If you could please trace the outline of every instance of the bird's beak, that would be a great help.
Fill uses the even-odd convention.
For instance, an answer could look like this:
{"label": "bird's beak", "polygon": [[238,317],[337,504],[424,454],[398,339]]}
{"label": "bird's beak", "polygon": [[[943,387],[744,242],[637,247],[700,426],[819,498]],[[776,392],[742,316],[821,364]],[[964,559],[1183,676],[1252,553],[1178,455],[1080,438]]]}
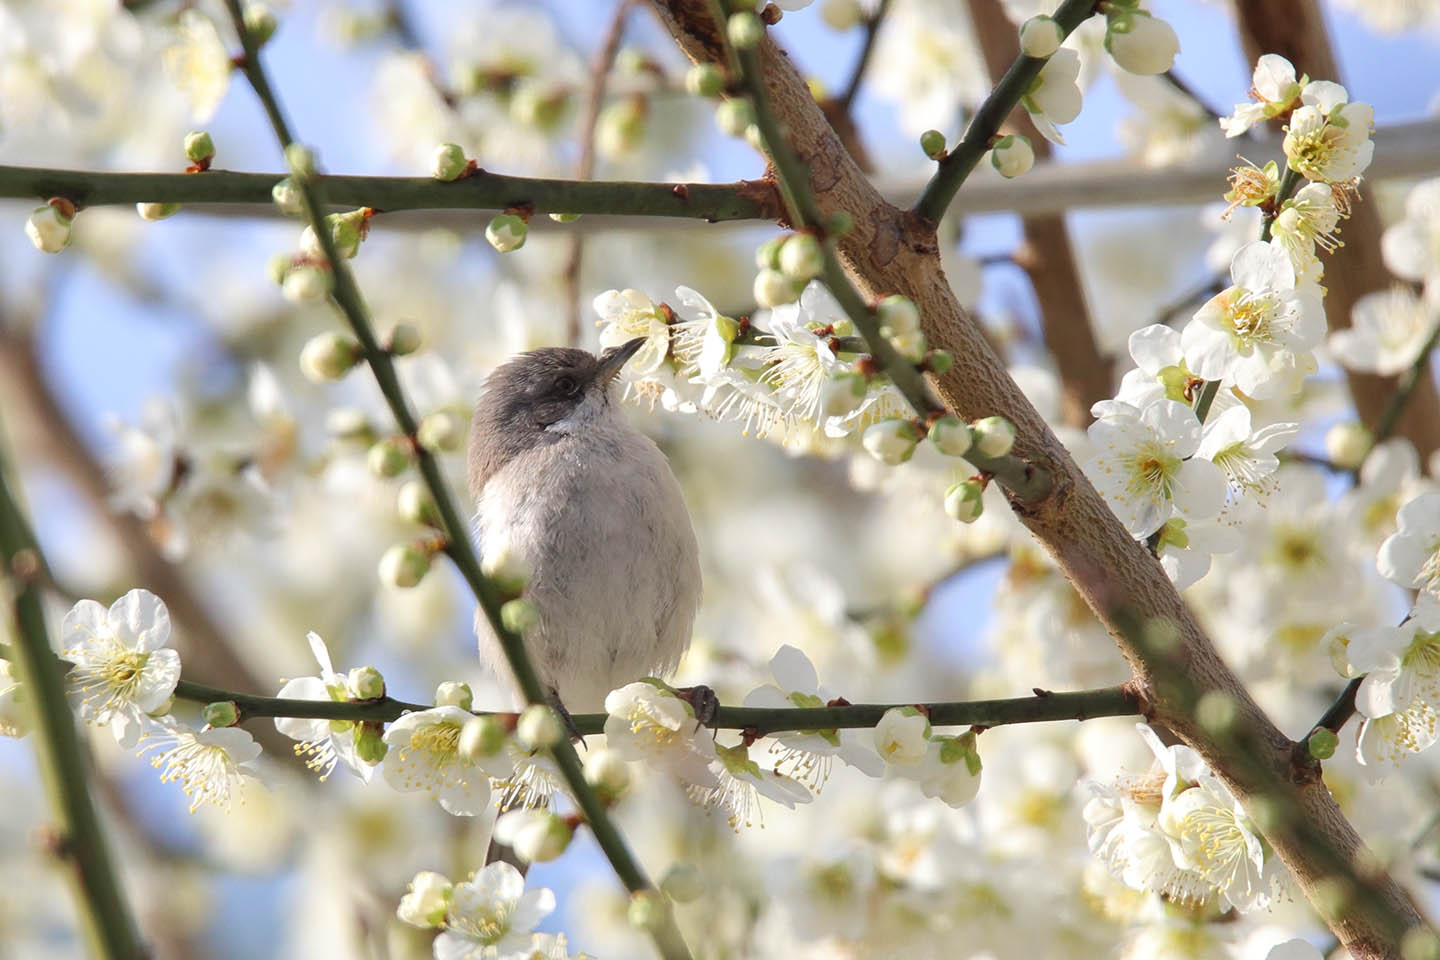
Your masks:
{"label": "bird's beak", "polygon": [[646,342],[646,338],[638,337],[619,346],[608,349],[601,356],[600,363],[596,376],[596,381],[603,384],[608,383],[615,378],[623,367]]}

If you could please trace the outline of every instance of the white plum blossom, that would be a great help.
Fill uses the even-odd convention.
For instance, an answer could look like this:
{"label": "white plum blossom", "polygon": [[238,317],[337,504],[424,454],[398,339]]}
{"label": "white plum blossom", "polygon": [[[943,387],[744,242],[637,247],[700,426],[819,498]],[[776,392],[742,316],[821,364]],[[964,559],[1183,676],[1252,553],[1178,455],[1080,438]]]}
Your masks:
{"label": "white plum blossom", "polygon": [[1237,516],[1250,501],[1240,501],[1230,505],[1221,517],[1190,520],[1177,516],[1170,518],[1160,529],[1156,551],[1162,567],[1178,589],[1183,590],[1196,583],[1209,572],[1214,554],[1229,553],[1238,548],[1242,541],[1243,522]]}
{"label": "white plum blossom", "polygon": [[203,124],[212,118],[228,90],[230,75],[234,67],[231,56],[213,21],[198,9],[191,7],[180,12],[175,40],[163,50],[161,58],[167,77],[189,98],[192,120]]}
{"label": "white plum blossom", "polygon": [[422,928],[430,928],[442,925],[454,884],[446,877],[433,871],[421,871],[416,874],[410,884],[408,892],[402,896],[396,911],[397,917],[405,923]]}
{"label": "white plum blossom", "polygon": [[618,347],[638,337],[645,338],[645,343],[626,365],[631,375],[636,377],[655,372],[666,359],[670,350],[670,332],[665,313],[642,292],[634,289],[612,290],[596,295],[592,306],[601,319],[602,328],[599,335],[600,346],[607,348]]}
{"label": "white plum blossom", "polygon": [[1236,105],[1231,117],[1220,117],[1220,125],[1228,138],[1239,137],[1256,124],[1285,113],[1298,104],[1303,84],[1309,79],[1297,79],[1293,65],[1285,58],[1276,54],[1265,54],[1258,59],[1252,77],[1251,94],[1257,102]]}
{"label": "white plum blossom", "polygon": [[992,85],[968,17],[937,17],[929,3],[912,0],[896,0],[882,23],[875,44],[872,75],[876,96],[897,105],[900,128],[913,137],[934,126],[938,118],[953,117],[965,104],[979,103]]}
{"label": "white plum blossom", "polygon": [[1207,518],[1217,515],[1225,502],[1226,478],[1215,464],[1197,457],[1203,428],[1189,406],[1169,400],[1158,400],[1142,410],[1118,403],[1088,428],[1088,435],[1098,454],[1085,464],[1084,470],[1129,531],[1138,538],[1148,537],[1176,514],[1189,518]]}
{"label": "white plum blossom", "polygon": [[[774,769],[792,776],[818,793],[828,779],[835,757],[874,778],[882,775],[885,767],[878,755],[861,741],[859,731],[852,729],[834,729],[776,733],[770,751],[775,758]],[[797,648],[787,644],[781,647],[769,661],[769,670],[775,682],[753,689],[743,700],[743,706],[771,708],[824,707],[832,697],[819,683],[817,672],[808,657]]]}
{"label": "white plum blossom", "polygon": [[919,764],[925,757],[928,749],[931,729],[928,718],[914,707],[896,707],[886,711],[874,728],[874,740],[878,754],[889,764],[902,767]]}
{"label": "white plum blossom", "polygon": [[1217,415],[1212,412],[1204,426],[1197,456],[1210,461],[1222,470],[1236,495],[1249,495],[1261,500],[1275,489],[1273,475],[1279,466],[1278,451],[1299,435],[1300,423],[1283,421],[1253,430],[1251,411],[1242,404],[1229,407]]}
{"label": "white plum blossom", "polygon": [[[925,756],[916,773],[916,778],[925,796],[939,799],[951,807],[960,807],[970,803],[978,793],[981,783],[982,764],[974,743],[974,733],[958,736],[935,736],[929,741]],[[904,771],[908,768],[897,768]]]}
{"label": "white plum blossom", "polygon": [[1356,302],[1352,312],[1352,327],[1333,332],[1329,338],[1329,346],[1336,359],[1348,369],[1386,376],[1398,374],[1414,364],[1440,322],[1435,309],[1402,284],[1386,290],[1366,294]]}
{"label": "white plum blossom", "polygon": [[715,745],[716,758],[711,767],[716,779],[711,786],[687,785],[687,793],[699,806],[715,808],[726,814],[730,826],[737,830],[741,824],[749,826],[757,820],[763,825],[763,813],[759,800],[761,796],[792,809],[799,803],[808,803],[813,799],[809,790],[798,781],[777,771],[763,768],[749,757],[748,749],[743,743],[730,747]]}
{"label": "white plum blossom", "polygon": [[67,679],[78,700],[81,718],[101,726],[109,726],[118,743],[133,748],[146,729],[154,724],[149,715],[165,712],[182,672],[179,654],[169,647],[170,619],[165,603],[147,590],[130,590],[107,609],[94,600],[81,600],[66,614],[61,629],[61,644],[74,666]]}
{"label": "white plum blossom", "polygon": [[1336,202],[1334,190],[1325,183],[1308,183],[1285,201],[1271,224],[1272,238],[1270,242],[1284,250],[1294,266],[1299,284],[1318,283],[1323,274],[1323,266],[1316,252],[1317,247],[1331,253],[1341,245],[1336,235],[1342,212]]}
{"label": "white plum blossom", "polygon": [[489,864],[467,881],[454,884],[449,896],[442,931],[435,940],[433,950],[434,960],[526,960],[531,954],[533,928],[555,910],[556,902],[553,892],[545,888],[525,891],[525,878],[515,867],[502,861]]}
{"label": "white plum blossom", "polygon": [[1404,587],[1421,590],[1428,594],[1440,597],[1440,493],[1426,493],[1406,503],[1397,513],[1397,531],[1386,539],[1380,548],[1376,566],[1383,577]]}
{"label": "white plum blossom", "polygon": [[809,939],[832,937],[852,939],[862,936],[868,923],[871,893],[877,882],[874,860],[867,850],[856,847],[831,859],[821,860],[784,859],[774,864],[770,876],[770,881],[798,936]]}
{"label": "white plum blossom", "polygon": [[1364,676],[1356,695],[1356,708],[1363,718],[1357,745],[1357,757],[1377,779],[1384,776],[1385,769],[1375,769],[1388,760],[1397,766],[1405,756],[1423,751],[1434,744],[1440,732],[1440,602],[1426,594],[1405,623],[1398,627],[1379,627],[1353,631],[1343,652],[1348,662],[1347,674]]}
{"label": "white plum blossom", "polygon": [[835,316],[838,310],[829,292],[817,282],[811,282],[804,290],[799,301],[777,307],[770,312],[767,328],[777,343],[763,351],[761,381],[773,389],[775,403],[781,407],[787,421],[818,425],[822,420],[820,402],[822,390],[830,378],[849,369],[837,359],[829,344],[829,335],[822,332],[831,326],[822,321],[827,316]]}
{"label": "white plum blossom", "polygon": [[[304,757],[307,767],[317,772],[321,781],[326,780],[338,762],[364,782],[369,782],[375,769],[356,755],[353,723],[345,721],[280,717],[273,722],[280,733],[297,741],[296,753]],[[277,697],[313,700],[344,701],[361,698],[350,688],[347,677],[335,673],[325,641],[312,630],[306,637],[320,668],[320,676],[291,679],[277,693]]]}
{"label": "white plum blossom", "polygon": [[247,731],[236,727],[196,730],[169,717],[161,717],[148,725],[140,740],[142,754],[148,754],[152,766],[161,771],[161,783],[180,782],[189,799],[191,813],[206,803],[229,811],[235,795],[239,794],[247,782],[261,780],[254,763],[262,750]]}
{"label": "white plum blossom", "polygon": [[0,659],[0,736],[12,738],[21,738],[27,734],[31,725],[30,710],[25,701],[24,688],[17,675],[14,666],[8,661]]}
{"label": "white plum blossom", "polygon": [[1348,102],[1348,93],[1340,85],[1325,81],[1307,83],[1302,93],[1302,105],[1291,114],[1282,146],[1290,166],[1308,179],[1325,183],[1346,183],[1354,180],[1367,169],[1373,157],[1374,145],[1370,138],[1374,110],[1369,104]]}
{"label": "white plum blossom", "polygon": [[504,752],[488,757],[477,757],[475,763],[469,762],[459,754],[460,732],[472,714],[455,706],[442,706],[405,714],[389,726],[382,739],[389,749],[382,764],[385,781],[400,792],[424,791],[434,796],[445,811],[458,816],[477,816],[486,810],[491,798],[490,777],[503,778],[510,775],[510,757]]}
{"label": "white plum blossom", "polygon": [[1325,335],[1325,316],[1316,288],[1297,285],[1294,266],[1282,250],[1257,241],[1239,249],[1231,263],[1232,284],[1201,307],[1181,333],[1186,364],[1198,376],[1231,384],[1252,397],[1266,397],[1293,391],[1299,380],[1315,369],[1312,351]]}
{"label": "white plum blossom", "polygon": [[1419,182],[1406,197],[1404,218],[1384,231],[1381,238],[1381,250],[1386,267],[1400,279],[1428,283],[1440,270],[1440,178]]}
{"label": "white plum blossom", "polygon": [[1118,66],[1128,72],[1140,75],[1154,75],[1163,73],[1171,68],[1180,49],[1179,39],[1170,23],[1139,9],[1131,11],[1123,11],[1110,17],[1105,44]]}
{"label": "white plum blossom", "polygon": [[161,501],[173,488],[184,451],[184,431],[179,411],[173,402],[152,396],[143,403],[140,423],[133,426],[116,417],[106,417],[106,426],[115,437],[117,448],[110,470],[110,481],[114,489],[110,501],[112,507],[132,512],[144,519],[151,519],[159,512]]}
{"label": "white plum blossom", "polygon": [[1079,53],[1069,48],[1060,48],[1047,62],[1020,101],[1028,112],[1038,131],[1050,141],[1063,145],[1065,141],[1056,125],[1072,122],[1079,115],[1083,98],[1077,81],[1080,69]]}
{"label": "white plum blossom", "polygon": [[678,305],[674,310],[679,318],[673,329],[673,354],[683,372],[697,373],[701,378],[711,376],[728,363],[734,349],[733,344],[738,331],[738,324],[731,318],[721,315],[708,299],[689,287],[676,287]]}
{"label": "white plum blossom", "polygon": [[640,761],[672,774],[687,784],[702,787],[712,787],[718,782],[708,766],[715,758],[714,742],[697,721],[691,706],[670,690],[649,682],[638,681],[612,691],[605,699],[606,720],[604,730],[608,746],[626,760]]}

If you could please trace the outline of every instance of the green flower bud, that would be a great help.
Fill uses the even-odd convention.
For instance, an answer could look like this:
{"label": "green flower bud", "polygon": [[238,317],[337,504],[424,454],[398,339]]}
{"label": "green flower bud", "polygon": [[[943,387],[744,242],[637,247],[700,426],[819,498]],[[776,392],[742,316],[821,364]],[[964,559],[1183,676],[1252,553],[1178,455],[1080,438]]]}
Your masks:
{"label": "green flower bud", "polygon": [[642,890],[633,894],[627,909],[627,918],[632,927],[640,930],[651,931],[659,929],[665,922],[667,906],[662,895],[655,890]]}
{"label": "green flower bud", "polygon": [[487,241],[499,252],[506,253],[519,249],[524,245],[528,232],[528,225],[520,216],[512,214],[503,214],[492,219],[487,226],[485,233]]}
{"label": "green flower bud", "polygon": [[748,129],[754,124],[754,111],[749,99],[737,96],[723,101],[716,107],[716,123],[721,130],[728,135],[736,137],[743,137]]}
{"label": "green flower bud", "polygon": [[266,269],[268,278],[277,286],[282,285],[293,265],[293,259],[289,254],[278,253],[273,255],[267,260]]}
{"label": "green flower bud", "polygon": [[383,739],[383,732],[379,724],[361,723],[354,728],[353,739],[357,757],[363,762],[372,766],[377,765],[383,761],[388,752],[388,746]]}
{"label": "green flower bud", "polygon": [[867,395],[868,383],[865,377],[857,373],[840,373],[828,379],[821,387],[820,405],[822,413],[828,417],[841,417],[846,416],[858,408]]}
{"label": "green flower bud", "polygon": [[971,523],[978,519],[983,512],[983,487],[979,481],[971,478],[951,486],[946,493],[944,504],[947,514],[962,523]]}
{"label": "green flower bud", "polygon": [[687,903],[698,899],[705,891],[704,877],[700,870],[691,864],[677,863],[668,870],[661,882],[660,890],[676,903]]}
{"label": "green flower bud", "polygon": [[385,696],[386,687],[383,675],[374,666],[358,666],[350,670],[347,676],[347,686],[353,693],[355,698],[364,700],[375,699]]}
{"label": "green flower bud", "polygon": [[417,433],[417,439],[424,448],[435,451],[453,451],[459,448],[463,440],[463,427],[458,417],[452,411],[440,410],[431,413],[422,418]]}
{"label": "green flower bud", "polygon": [[467,711],[471,710],[473,705],[473,693],[470,687],[465,683],[456,681],[444,681],[437,686],[434,701],[435,706],[455,706]]}
{"label": "green flower bud", "polygon": [[392,356],[403,356],[413,354],[421,348],[423,341],[420,333],[416,327],[411,324],[402,322],[395,325],[392,329],[386,342],[386,348]]}
{"label": "green flower bud", "polygon": [[628,763],[615,750],[604,748],[586,753],[584,764],[584,774],[586,780],[606,802],[612,804],[619,801],[631,788],[632,778]]}
{"label": "green flower bud", "polygon": [[864,12],[858,0],[826,0],[821,9],[821,16],[825,23],[834,30],[841,31],[852,29],[860,24],[864,16]]}
{"label": "green flower bud", "polygon": [[742,11],[731,15],[727,22],[727,35],[732,45],[739,49],[750,49],[758,45],[764,36],[764,26],[754,12]]}
{"label": "green flower bud", "polygon": [[305,211],[303,195],[299,187],[292,178],[286,177],[276,182],[272,187],[271,193],[272,199],[279,211],[286,216],[301,216]]}
{"label": "green flower bud", "polygon": [[1363,464],[1373,444],[1373,435],[1364,425],[1356,421],[1343,421],[1332,426],[1325,434],[1324,443],[1327,456],[1337,466],[1345,469],[1356,470]]}
{"label": "green flower bud", "polygon": [[274,14],[266,5],[259,3],[251,3],[246,5],[243,11],[243,21],[246,31],[251,37],[254,44],[257,48],[262,47],[272,38],[278,27],[278,21]]}
{"label": "green flower bud", "polygon": [[696,64],[690,68],[685,77],[685,87],[690,94],[703,97],[715,97],[721,94],[725,85],[725,74],[721,68],[713,64]]}
{"label": "green flower bud", "polygon": [[773,270],[777,271],[781,270],[779,257],[780,251],[788,238],[785,234],[770,236],[756,248],[754,260],[757,270]]}
{"label": "green flower bud", "polygon": [[413,545],[403,544],[390,547],[382,557],[379,564],[379,575],[382,582],[394,588],[408,588],[416,586],[422,580],[429,569],[431,560],[429,554]]}
{"label": "green flower bud", "polygon": [[1015,426],[1003,417],[991,416],[974,422],[972,426],[974,433],[973,438],[976,448],[987,457],[999,457],[1007,455],[1012,449],[1016,434]]}
{"label": "green flower bud", "polygon": [[933,160],[941,160],[946,153],[946,137],[938,130],[930,129],[921,134],[920,143],[922,150],[926,156]]}
{"label": "green flower bud", "polygon": [[881,333],[888,338],[892,338],[920,330],[920,320],[918,311],[913,302],[901,295],[891,295],[882,299],[877,306],[878,318],[881,324]]}
{"label": "green flower bud", "polygon": [[445,143],[437,147],[432,162],[432,177],[440,181],[450,182],[459,179],[469,167],[469,162],[463,150],[459,145],[452,143]]}
{"label": "green flower bud", "polygon": [[1049,16],[1040,15],[1030,18],[1021,26],[1019,42],[1022,52],[1028,57],[1044,59],[1052,56],[1059,48],[1064,39],[1064,32],[1059,23]]}
{"label": "green flower bud", "polygon": [[73,215],[68,213],[57,204],[48,204],[34,210],[28,219],[25,228],[27,235],[38,251],[49,253],[57,253],[69,245],[72,238]]}
{"label": "green flower bud", "polygon": [[468,763],[474,764],[499,753],[504,747],[508,736],[508,732],[503,722],[490,715],[471,717],[463,725],[459,736],[458,749],[459,755]]}
{"label": "green flower bud", "polygon": [[300,353],[299,363],[302,372],[311,382],[320,383],[342,379],[362,359],[359,343],[334,331],[319,334],[307,341]]}
{"label": "green flower bud", "polygon": [[181,204],[177,202],[159,202],[145,203],[136,203],[137,214],[144,220],[153,222],[165,219],[173,215],[181,209]]}
{"label": "green flower bud", "polygon": [[950,352],[940,349],[928,351],[924,361],[926,367],[928,371],[937,375],[942,375],[952,368],[954,361],[953,356]]}
{"label": "green flower bud", "polygon": [[1022,135],[1007,135],[996,142],[990,153],[992,166],[1005,178],[1015,178],[1029,171],[1033,166],[1035,158],[1033,148],[1028,138]]}
{"label": "green flower bud", "polygon": [[332,409],[326,414],[325,429],[333,437],[338,440],[349,440],[369,444],[375,442],[375,431],[363,411],[352,407],[338,407]]}
{"label": "green flower bud", "polygon": [[501,618],[503,626],[512,633],[523,633],[532,628],[538,621],[538,614],[533,604],[523,598],[517,598],[508,601],[501,606]]}
{"label": "green flower bud", "polygon": [[845,211],[838,211],[831,215],[826,224],[826,234],[832,237],[840,237],[849,233],[853,228],[854,223],[852,215]]}
{"label": "green flower bud", "polygon": [[796,283],[804,283],[817,276],[824,270],[824,253],[818,240],[810,234],[798,233],[789,237],[780,248],[778,259],[780,271]]}
{"label": "green flower bud", "polygon": [[207,164],[214,159],[216,151],[213,141],[209,133],[205,131],[191,131],[184,137],[183,146],[186,157],[194,164],[199,165]]}
{"label": "green flower bud", "polygon": [[507,541],[503,541],[484,551],[481,564],[482,573],[493,582],[501,593],[510,596],[516,596],[524,591],[532,575],[531,566],[510,545]]}
{"label": "green flower bud", "polygon": [[428,489],[424,483],[418,480],[409,480],[402,485],[397,494],[397,513],[402,519],[414,523],[438,528],[442,525],[438,510]]}
{"label": "green flower bud", "polygon": [[330,271],[316,264],[306,263],[294,266],[286,272],[282,282],[282,293],[287,300],[294,303],[312,302],[327,297],[333,288],[333,277]]}
{"label": "green flower bud", "polygon": [[771,308],[795,301],[799,294],[794,281],[778,270],[762,269],[757,274],[752,287],[752,292],[758,305],[764,308]]}
{"label": "green flower bud", "polygon": [[581,214],[573,213],[551,213],[547,215],[551,220],[557,223],[566,224],[572,223],[577,221],[581,218]]}
{"label": "green flower bud", "polygon": [[391,436],[380,440],[370,448],[367,460],[369,467],[373,474],[381,478],[389,478],[397,476],[408,468],[411,462],[412,454],[409,444],[400,438]]}
{"label": "green flower bud", "polygon": [[948,456],[963,457],[969,450],[972,443],[970,428],[956,417],[948,415],[940,418],[932,424],[928,435],[930,440],[939,452]]}
{"label": "green flower bud", "polygon": [[529,750],[543,750],[548,749],[562,742],[566,736],[565,726],[554,709],[544,704],[532,704],[523,711],[518,719],[515,733],[518,742]]}
{"label": "green flower bud", "polygon": [[1325,760],[1331,758],[1334,754],[1339,742],[1338,734],[1326,728],[1321,728],[1314,731],[1307,740],[1307,748],[1311,756],[1318,760]]}
{"label": "green flower bud", "polygon": [[900,419],[891,419],[881,421],[867,428],[861,438],[862,446],[875,458],[888,465],[897,465],[910,459],[920,438],[919,430],[912,421]]}
{"label": "green flower bud", "polygon": [[239,708],[233,701],[221,701],[207,704],[204,708],[202,715],[205,723],[211,727],[220,728],[234,726],[239,720]]}
{"label": "green flower bud", "polygon": [[287,165],[292,174],[303,181],[313,180],[316,176],[315,159],[313,152],[308,148],[298,143],[291,143],[284,151]]}

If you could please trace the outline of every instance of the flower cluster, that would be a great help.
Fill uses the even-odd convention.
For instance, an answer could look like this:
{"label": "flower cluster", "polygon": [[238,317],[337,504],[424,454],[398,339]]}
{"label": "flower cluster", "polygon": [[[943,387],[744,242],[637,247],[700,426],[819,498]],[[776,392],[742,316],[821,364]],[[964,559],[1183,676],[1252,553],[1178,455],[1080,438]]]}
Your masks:
{"label": "flower cluster", "polygon": [[525,890],[525,877],[509,863],[495,861],[465,881],[454,882],[438,872],[424,871],[417,873],[395,911],[398,918],[409,925],[428,930],[439,930],[433,942],[434,960],[531,960],[537,956],[546,960],[569,960],[570,955],[563,935],[534,933],[534,927],[555,910],[556,902],[553,892],[545,888]]}

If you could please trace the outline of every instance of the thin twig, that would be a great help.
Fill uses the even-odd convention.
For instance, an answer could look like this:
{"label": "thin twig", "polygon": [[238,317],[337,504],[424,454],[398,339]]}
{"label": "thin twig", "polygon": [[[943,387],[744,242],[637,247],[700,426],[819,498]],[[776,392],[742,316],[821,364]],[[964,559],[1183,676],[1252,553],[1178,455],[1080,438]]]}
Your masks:
{"label": "thin twig", "polygon": [[13,630],[17,644],[15,662],[33,709],[37,755],[57,829],[47,842],[56,859],[70,868],[65,871],[72,884],[76,904],[92,955],[110,960],[141,960],[146,954],[112,860],[109,842],[101,827],[89,789],[81,745],[60,672],[55,662],[47,635],[39,575],[42,564],[38,548],[31,538],[4,462],[0,454],[0,558],[8,592],[13,593]]}
{"label": "thin twig", "polygon": [[[1185,96],[1208,114],[1213,120],[1225,115],[1212,106],[1195,90],[1193,86],[1179,76],[1172,68],[1159,76],[1172,87]],[[1247,130],[1247,136],[1251,134]]]}
{"label": "thin twig", "polygon": [[[741,181],[725,184],[598,181],[528,178],[479,171],[455,182],[442,182],[430,177],[386,177],[326,175],[317,178],[329,204],[339,207],[368,206],[378,211],[462,209],[497,210],[525,206],[537,213],[609,213],[722,221],[776,219],[782,211],[772,186],[764,181]],[[0,198],[48,199],[61,196],[81,207],[161,202],[273,205],[271,190],[287,174],[234,172],[213,169],[200,174],[170,173],[113,173],[0,165]]]}
{"label": "thin twig", "polygon": [[[469,585],[497,637],[520,690],[529,704],[547,704],[547,697],[520,635],[506,628],[501,616],[502,597],[496,586],[483,575],[467,530],[434,454],[418,442],[414,444],[417,465],[433,499],[447,540],[445,550]],[[345,317],[403,434],[413,439],[419,427],[396,374],[391,355],[379,345],[370,322],[365,302],[344,259],[340,257],[324,214],[325,207],[318,178],[296,177],[307,215],[333,273],[332,298]],[[599,846],[631,894],[656,891],[610,818],[606,805],[587,782],[573,745],[565,739],[549,751]],[[296,144],[262,66],[256,44],[245,26],[239,0],[226,0],[226,6],[245,50],[242,69],[265,110],[278,142],[288,151]],[[651,933],[660,954],[668,960],[691,957],[668,909]]]}
{"label": "thin twig", "polygon": [[867,17],[863,25],[864,35],[859,55],[843,92],[837,100],[840,109],[846,113],[850,112],[863,80],[871,59],[878,34],[888,11],[891,0],[880,0],[876,10]]}

